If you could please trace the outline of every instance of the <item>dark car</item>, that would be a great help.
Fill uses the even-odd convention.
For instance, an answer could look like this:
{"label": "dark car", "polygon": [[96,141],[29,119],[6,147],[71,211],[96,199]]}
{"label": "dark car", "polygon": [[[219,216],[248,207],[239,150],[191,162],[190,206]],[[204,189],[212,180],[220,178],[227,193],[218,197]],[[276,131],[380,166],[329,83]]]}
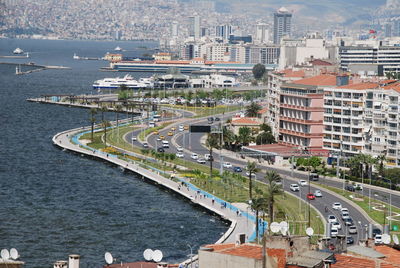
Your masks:
{"label": "dark car", "polygon": [[165,149],[162,147],[161,147],[157,149],[158,152],[163,153],[165,152]]}
{"label": "dark car", "polygon": [[220,118],[219,117],[215,117],[214,120],[216,121],[220,121]]}
{"label": "dark car", "polygon": [[309,180],[314,181],[318,181],[319,179],[319,175],[315,173],[311,173],[309,176]]}
{"label": "dark car", "polygon": [[208,123],[211,124],[215,121],[214,120],[213,117],[209,117],[208,119]]}
{"label": "dark car", "polygon": [[346,240],[347,244],[353,244],[354,242],[354,241],[353,237],[349,236],[347,236]]}
{"label": "dark car", "polygon": [[348,185],[344,188],[348,191],[355,192],[355,190],[356,190],[354,186],[350,185]]}
{"label": "dark car", "polygon": [[352,218],[348,218],[344,219],[344,221],[345,225],[350,226],[351,226],[355,223],[354,222]]}
{"label": "dark car", "polygon": [[374,238],[376,235],[381,235],[382,233],[382,231],[378,228],[373,228],[372,233]]}
{"label": "dark car", "polygon": [[237,166],[235,166],[234,168],[233,166],[233,171],[235,172],[239,172],[237,173],[242,172],[242,168]]}

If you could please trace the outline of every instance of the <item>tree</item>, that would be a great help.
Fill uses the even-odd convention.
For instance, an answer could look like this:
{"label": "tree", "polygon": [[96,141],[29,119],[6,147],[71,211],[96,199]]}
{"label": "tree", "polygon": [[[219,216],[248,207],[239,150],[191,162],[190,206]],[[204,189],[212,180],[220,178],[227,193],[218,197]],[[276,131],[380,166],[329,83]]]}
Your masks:
{"label": "tree", "polygon": [[105,120],[101,122],[103,123],[102,124],[104,131],[104,142],[106,146],[107,144],[107,129],[110,125],[109,121]]}
{"label": "tree", "polygon": [[258,145],[267,144],[271,144],[276,143],[275,138],[272,134],[271,132],[263,132],[258,135],[257,134],[256,140],[256,144]]}
{"label": "tree", "polygon": [[263,108],[257,103],[253,102],[248,106],[246,108],[246,116],[249,117],[256,117],[258,116],[258,112]]}
{"label": "tree", "polygon": [[385,154],[382,154],[376,157],[377,168],[378,172],[381,177],[384,177],[385,173],[385,164],[386,158]]}
{"label": "tree", "polygon": [[228,148],[232,148],[232,145],[235,141],[235,135],[233,131],[229,129],[225,126],[223,128],[223,136],[224,146]]}
{"label": "tree", "polygon": [[89,112],[90,114],[91,131],[91,142],[95,141],[94,140],[94,127],[96,120],[95,116],[97,113],[97,109],[95,108],[91,108]]}
{"label": "tree", "polygon": [[239,129],[238,142],[245,146],[246,145],[247,145],[251,142],[252,138],[251,132],[252,133],[251,129],[248,127],[240,127]]}
{"label": "tree", "polygon": [[251,210],[252,208],[255,212],[256,216],[256,240],[258,243],[259,233],[259,212],[264,210],[266,205],[266,199],[261,197],[259,198],[257,198],[251,199]]}
{"label": "tree", "polygon": [[259,168],[258,169],[255,162],[252,162],[248,161],[247,164],[246,169],[248,173],[249,183],[249,198],[251,201],[253,197],[252,190],[252,176],[261,170]]}
{"label": "tree", "polygon": [[259,63],[260,64],[256,64],[253,68],[252,71],[255,79],[259,80],[260,79],[263,77],[266,71],[265,67],[264,65]]}
{"label": "tree", "polygon": [[206,147],[209,149],[210,159],[209,158],[210,166],[210,176],[212,176],[213,164],[213,150],[214,148],[218,149],[220,145],[220,139],[218,134],[209,133],[205,142]]}
{"label": "tree", "polygon": [[266,174],[265,178],[268,182],[267,191],[265,196],[268,203],[268,207],[270,222],[272,223],[274,220],[274,210],[275,196],[283,194],[283,191],[282,186],[276,183],[282,179],[279,174],[274,171],[268,171]]}
{"label": "tree", "polygon": [[272,133],[272,128],[267,124],[264,123],[260,125],[260,130],[265,131],[263,132],[268,132]]}

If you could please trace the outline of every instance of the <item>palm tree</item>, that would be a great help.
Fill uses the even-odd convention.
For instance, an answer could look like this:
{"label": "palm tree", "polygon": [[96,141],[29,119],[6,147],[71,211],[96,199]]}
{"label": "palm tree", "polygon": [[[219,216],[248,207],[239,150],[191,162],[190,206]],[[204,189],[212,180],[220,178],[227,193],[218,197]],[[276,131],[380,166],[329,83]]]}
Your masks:
{"label": "palm tree", "polygon": [[110,124],[109,121],[105,120],[103,122],[102,120],[102,124],[104,131],[104,141],[106,147],[107,139],[107,128]]}
{"label": "palm tree", "polygon": [[210,133],[209,133],[205,142],[206,147],[209,149],[210,159],[209,158],[210,166],[210,177],[212,176],[213,164],[213,148],[214,148],[218,149],[220,145],[220,140],[218,136],[218,135]]}
{"label": "palm tree", "polygon": [[263,108],[257,103],[253,102],[248,106],[246,108],[246,116],[251,117],[256,117],[258,116],[258,112]]}
{"label": "palm tree", "polygon": [[266,201],[268,201],[264,198],[260,197],[261,198],[257,198],[251,199],[251,210],[252,208],[255,212],[256,216],[256,241],[258,244],[259,234],[259,212],[265,210],[266,206]]}
{"label": "palm tree", "polygon": [[101,113],[101,120],[103,123],[104,119],[104,113],[108,111],[108,108],[106,106],[102,105],[100,109]]}
{"label": "palm tree", "polygon": [[385,164],[384,164],[386,160],[386,158],[385,154],[382,154],[377,157],[376,156],[376,161],[378,165],[377,168],[378,172],[381,177],[384,177],[385,171]]}
{"label": "palm tree", "polygon": [[251,142],[252,138],[252,132],[250,128],[248,127],[240,127],[239,130],[238,137],[238,141],[243,145],[247,145]]}
{"label": "palm tree", "polygon": [[268,207],[270,222],[272,223],[274,220],[274,210],[275,196],[283,194],[283,191],[282,186],[277,184],[277,182],[281,180],[281,178],[279,174],[274,171],[268,171],[266,174],[265,178],[268,182],[269,183],[267,189],[266,195],[265,196],[268,203]]}
{"label": "palm tree", "polygon": [[123,106],[119,105],[115,106],[116,121],[116,125],[118,134],[117,140],[119,136],[119,114],[123,112]]}
{"label": "palm tree", "polygon": [[253,174],[254,174],[260,171],[259,167],[258,169],[255,162],[252,162],[248,161],[247,163],[246,170],[248,171],[249,185],[249,199],[251,200],[253,198],[252,191],[252,178]]}
{"label": "palm tree", "polygon": [[94,138],[94,127],[96,120],[95,116],[97,113],[97,109],[95,108],[91,108],[89,112],[90,114],[91,130],[91,142],[93,142]]}

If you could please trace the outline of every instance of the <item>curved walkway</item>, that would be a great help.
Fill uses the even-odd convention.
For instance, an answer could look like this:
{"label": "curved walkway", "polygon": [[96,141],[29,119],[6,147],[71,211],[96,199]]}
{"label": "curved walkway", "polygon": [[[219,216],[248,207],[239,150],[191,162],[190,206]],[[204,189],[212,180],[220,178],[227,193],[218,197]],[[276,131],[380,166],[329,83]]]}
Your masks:
{"label": "curved walkway", "polygon": [[[52,139],[54,144],[65,149],[108,161],[116,165],[118,165],[139,175],[143,178],[147,178],[149,180],[181,195],[185,197],[195,204],[199,205],[212,212],[217,214],[231,222],[231,226],[227,231],[216,243],[235,243],[238,234],[245,234],[247,241],[255,239],[255,216],[247,211],[241,210],[233,205],[208,193],[203,191],[184,179],[180,178],[175,178],[177,181],[172,180],[162,175],[163,172],[154,168],[150,169],[140,162],[132,161],[128,162],[119,158],[115,155],[109,154],[103,152],[89,147],[79,142],[79,137],[86,133],[90,133],[90,127],[74,129],[58,133]],[[189,262],[185,260],[185,265]],[[197,260],[194,257],[193,261]]]}

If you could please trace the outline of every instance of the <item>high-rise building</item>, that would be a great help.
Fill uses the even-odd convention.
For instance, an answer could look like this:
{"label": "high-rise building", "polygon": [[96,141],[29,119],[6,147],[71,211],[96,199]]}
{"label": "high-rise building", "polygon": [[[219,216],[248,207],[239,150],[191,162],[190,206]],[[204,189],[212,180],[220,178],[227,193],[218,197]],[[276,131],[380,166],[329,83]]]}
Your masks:
{"label": "high-rise building", "polygon": [[264,23],[260,23],[256,25],[256,36],[254,41],[258,43],[267,43],[269,40],[269,32],[268,25]]}
{"label": "high-rise building", "polygon": [[189,17],[189,36],[194,38],[196,40],[200,38],[200,17],[197,15]]}
{"label": "high-rise building", "polygon": [[274,13],[274,44],[279,44],[282,37],[285,36],[290,36],[291,32],[291,23],[292,15],[285,7],[281,7],[278,11]]}
{"label": "high-rise building", "polygon": [[232,26],[230,25],[219,25],[221,26],[216,26],[216,36],[222,38],[224,40],[228,40],[230,36],[232,33]]}
{"label": "high-rise building", "polygon": [[178,23],[177,21],[173,21],[173,23],[171,25],[171,33],[172,37],[177,37],[178,35]]}

